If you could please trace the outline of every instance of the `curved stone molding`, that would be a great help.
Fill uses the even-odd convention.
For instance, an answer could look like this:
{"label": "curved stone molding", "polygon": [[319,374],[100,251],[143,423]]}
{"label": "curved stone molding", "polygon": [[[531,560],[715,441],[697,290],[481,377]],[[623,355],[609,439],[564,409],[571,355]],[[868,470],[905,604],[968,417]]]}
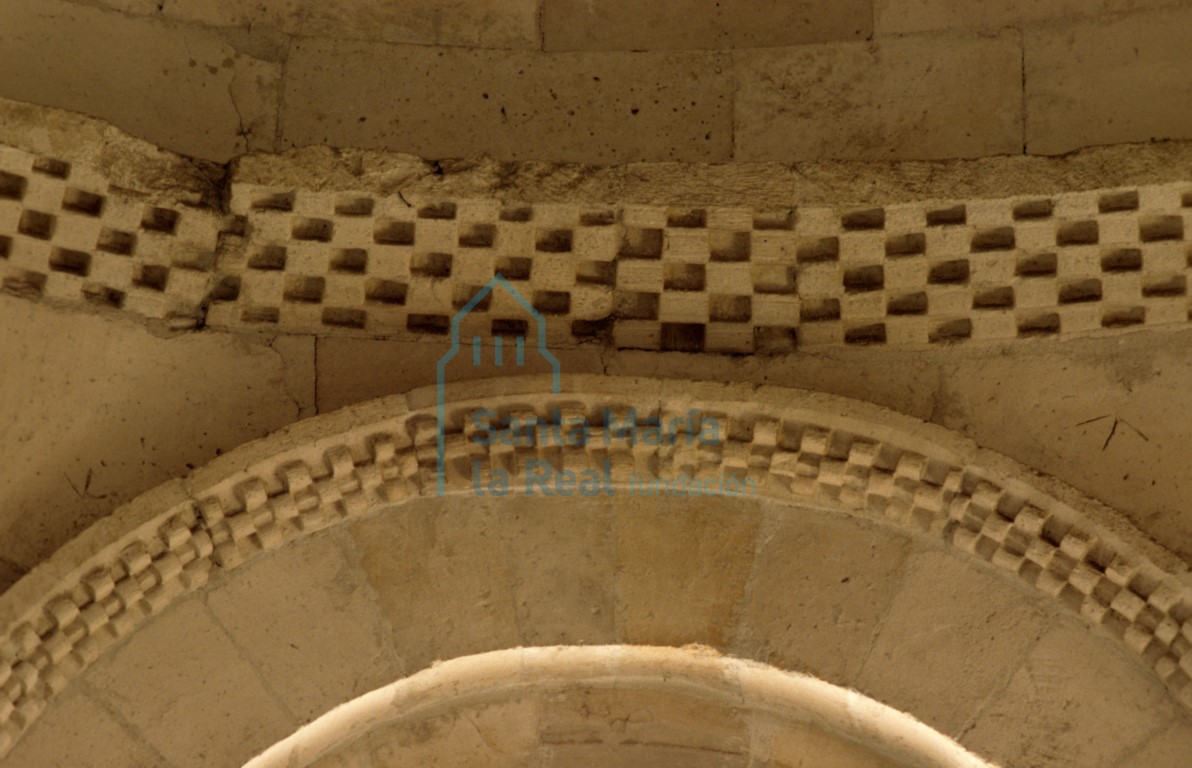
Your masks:
{"label": "curved stone molding", "polygon": [[[744,720],[747,743],[738,737],[696,747],[711,751],[720,746],[728,756],[750,759],[750,764],[779,766],[786,755],[773,753],[774,741],[787,741],[778,731],[791,731],[807,751],[799,756],[804,760],[832,758],[853,764],[931,768],[994,768],[951,740],[905,714],[859,694],[805,675],[778,670],[758,663],[729,658],[707,650],[626,646],[516,648],[450,660],[339,706],[249,761],[244,768],[304,768],[336,759],[347,765],[372,765],[368,756],[354,746],[373,732],[398,722],[417,722],[450,710],[480,710],[524,697],[541,699],[556,691],[596,689],[624,694],[671,694],[699,702],[699,720]],[[663,713],[659,730],[677,748],[698,735],[680,716],[677,723],[668,723]],[[537,741],[527,738],[525,755],[502,756],[509,765],[519,757],[528,765],[550,764],[531,761]],[[816,737],[799,731],[824,732],[834,743],[815,755]],[[652,731],[649,722],[638,724],[629,744]],[[510,731],[525,730],[527,724],[515,720],[503,725]],[[600,735],[598,725],[583,736]],[[531,735],[550,724],[541,721]]]}
{"label": "curved stone molding", "polygon": [[[1144,327],[1182,326],[1188,322],[1189,231],[1192,227],[1192,180],[1038,194],[857,203],[853,198],[807,203],[785,169],[765,166],[733,173],[696,166],[637,171],[631,166],[589,189],[581,185],[584,169],[570,167],[575,196],[559,202],[569,168],[479,164],[484,182],[435,181],[445,170],[409,157],[358,153],[340,159],[309,151],[288,157],[250,156],[233,165],[221,203],[177,180],[153,179],[155,196],[124,181],[147,147],[104,165],[32,141],[0,151],[0,278],[8,294],[123,310],[182,329],[202,324],[224,329],[415,338],[445,334],[452,315],[498,272],[547,317],[552,345],[569,346],[596,339],[635,349],[774,354],[805,347],[872,344],[913,345],[1036,337],[1066,337]],[[527,321],[514,301],[477,306],[464,330],[487,333]],[[731,194],[675,194],[670,182],[737,185]],[[636,172],[653,178],[653,194],[625,183]]]}
{"label": "curved stone molding", "polygon": [[[1046,487],[1026,470],[951,433],[865,404],[793,390],[592,377],[565,377],[561,394],[551,394],[550,378],[501,379],[447,388],[447,488],[452,496],[472,494],[474,465],[485,475],[500,467],[519,479],[530,458],[567,470],[609,466],[612,482],[623,489],[633,473],[654,477],[733,477],[756,484],[759,496],[778,502],[840,510],[947,544],[1035,588],[1119,640],[1186,706],[1192,706],[1192,592],[1179,580],[1184,566],[1115,517],[1060,488]],[[233,570],[258,554],[359,517],[435,493],[436,426],[433,391],[420,390],[310,420],[229,453],[187,479],[165,484],[95,525],[0,597],[0,745],[7,751],[68,683],[110,648],[187,593],[204,587],[213,573]],[[483,408],[518,421],[586,418],[592,437],[586,446],[552,446],[543,433],[532,446],[476,445],[473,414]],[[680,437],[690,431],[688,414],[716,420],[721,440],[716,444],[649,445],[606,433],[605,414],[624,421],[632,408],[642,418],[678,419]]]}

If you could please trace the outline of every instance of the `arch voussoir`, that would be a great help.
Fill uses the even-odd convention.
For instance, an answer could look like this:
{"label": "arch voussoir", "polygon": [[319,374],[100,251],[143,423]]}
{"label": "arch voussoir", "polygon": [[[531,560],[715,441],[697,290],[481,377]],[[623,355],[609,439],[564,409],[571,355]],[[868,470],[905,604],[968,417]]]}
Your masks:
{"label": "arch voussoir", "polygon": [[[562,391],[553,394],[549,379],[529,377],[447,388],[447,495],[463,499],[497,471],[507,474],[513,494],[524,488],[531,461],[555,471],[595,472],[610,491],[631,489],[641,478],[731,479],[766,500],[847,513],[944,544],[1027,584],[1115,638],[1187,708],[1192,708],[1192,594],[1178,577],[1178,562],[1093,505],[1038,481],[1028,471],[953,434],[869,405],[794,390],[594,377],[564,377]],[[313,419],[227,454],[200,471],[148,493],[86,532],[0,598],[0,753],[8,751],[72,681],[119,643],[187,594],[203,591],[215,573],[231,573],[260,556],[321,531],[436,494],[437,439],[433,391],[421,390]],[[590,431],[583,445],[479,443],[474,415],[482,408],[503,425],[516,418],[549,424],[579,419]],[[700,419],[717,421],[716,441],[685,440],[650,444],[616,433],[632,413],[674,424],[686,436]]]}

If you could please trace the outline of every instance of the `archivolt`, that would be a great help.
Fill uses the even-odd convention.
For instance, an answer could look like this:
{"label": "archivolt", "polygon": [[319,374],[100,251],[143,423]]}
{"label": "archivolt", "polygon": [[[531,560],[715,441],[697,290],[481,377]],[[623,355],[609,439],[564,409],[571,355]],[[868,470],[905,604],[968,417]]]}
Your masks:
{"label": "archivolt", "polygon": [[[530,458],[573,469],[610,465],[614,484],[623,484],[631,472],[656,476],[725,474],[751,479],[765,498],[824,506],[891,523],[944,542],[1021,579],[1109,631],[1144,661],[1182,703],[1192,706],[1192,594],[1175,576],[1183,567],[1105,511],[952,433],[864,404],[793,390],[592,377],[564,378],[562,393],[551,394],[549,378],[501,379],[447,390],[448,493],[470,494],[473,468],[504,468],[516,477]],[[214,570],[232,570],[257,554],[379,508],[435,493],[436,433],[433,391],[421,390],[310,420],[229,453],[188,478],[169,483],[139,498],[77,538],[0,598],[0,754],[10,749],[51,700],[112,645],[184,594],[203,587]],[[586,418],[594,427],[587,446],[478,446],[470,414],[482,406],[506,418]],[[605,412],[624,419],[629,411],[668,419],[696,411],[719,422],[721,440],[714,444],[639,445],[602,433]]]}
{"label": "archivolt", "polygon": [[[765,751],[774,736],[775,721],[792,730],[802,727],[820,729],[883,765],[921,766],[925,768],[994,768],[988,763],[910,716],[859,694],[805,675],[783,671],[754,662],[724,657],[702,648],[659,648],[635,646],[595,646],[512,649],[453,659],[348,702],[296,731],[247,763],[243,768],[300,768],[323,764],[326,756],[353,754],[368,735],[397,722],[425,721],[445,710],[475,710],[520,698],[539,697],[563,690],[612,690],[622,693],[677,695],[698,703],[709,719],[743,717],[751,743],[744,748],[754,763],[772,765]],[[661,717],[662,730],[685,730]]]}

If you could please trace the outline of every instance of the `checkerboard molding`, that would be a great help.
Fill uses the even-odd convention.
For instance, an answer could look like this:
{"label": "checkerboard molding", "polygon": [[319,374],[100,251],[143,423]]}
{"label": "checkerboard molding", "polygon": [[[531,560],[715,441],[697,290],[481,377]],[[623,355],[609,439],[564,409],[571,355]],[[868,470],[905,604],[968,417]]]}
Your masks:
{"label": "checkerboard molding", "polygon": [[[1131,657],[1129,664],[1167,690],[1174,706],[1192,707],[1192,595],[1179,558],[1109,517],[1111,513],[1068,489],[1041,486],[1031,471],[944,429],[865,403],[780,387],[737,388],[680,381],[565,375],[559,392],[549,377],[517,377],[452,385],[445,391],[445,479],[448,492],[461,504],[477,479],[498,468],[523,481],[530,460],[569,471],[608,466],[612,485],[624,489],[634,478],[731,478],[797,517],[811,508],[850,517],[936,550],[950,550],[960,562],[1034,593],[1041,607],[1096,631]],[[311,536],[436,494],[436,392],[430,387],[309,420],[225,455],[182,481],[171,481],[116,511],[106,525],[92,527],[0,599],[0,756],[8,751],[73,682],[174,605],[228,579],[239,569]],[[561,448],[545,429],[525,444],[474,441],[475,412],[481,408],[496,415],[496,423],[570,423],[582,417],[592,428],[585,444]],[[683,424],[674,442],[633,441],[623,427],[632,412],[638,419]],[[716,420],[719,439],[705,444],[683,436],[704,433],[703,420]],[[1085,661],[1077,656],[1051,670],[1061,675],[1080,670]],[[688,420],[696,406],[700,432]]]}
{"label": "checkerboard molding", "polygon": [[[384,191],[337,176],[316,188],[241,181],[234,165],[223,208],[162,200],[114,184],[93,167],[5,147],[0,150],[0,278],[7,294],[77,306],[125,311],[175,327],[414,339],[447,334],[451,317],[495,274],[501,274],[546,319],[550,344],[565,347],[598,339],[622,348],[724,353],[780,354],[800,348],[865,345],[926,346],[967,342],[1070,337],[1189,323],[1188,283],[1192,246],[1192,181],[995,199],[921,201],[880,206],[700,206],[512,201],[416,185]],[[495,334],[528,318],[520,304],[502,294],[474,309],[469,328]]]}

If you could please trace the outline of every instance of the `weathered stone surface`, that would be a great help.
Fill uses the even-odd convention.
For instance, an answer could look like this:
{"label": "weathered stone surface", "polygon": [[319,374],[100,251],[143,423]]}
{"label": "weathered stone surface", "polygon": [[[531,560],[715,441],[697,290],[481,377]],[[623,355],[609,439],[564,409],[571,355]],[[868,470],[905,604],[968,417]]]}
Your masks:
{"label": "weathered stone surface", "polygon": [[243,443],[274,431],[313,410],[313,387],[299,382],[314,377],[310,340],[284,341],[272,350],[263,342],[210,333],[160,339],[138,324],[117,317],[61,313],[44,304],[25,302],[0,294],[1,359],[0,388],[0,454],[0,497],[6,501],[0,519],[0,557],[24,571],[34,566],[77,533],[138,494]]}
{"label": "weathered stone surface", "polygon": [[744,6],[679,0],[649,4],[634,3],[629,0],[599,0],[595,3],[576,0],[546,0],[543,9],[543,33],[546,50],[619,50],[714,49],[781,46],[830,41],[864,39],[872,33],[871,3],[867,0],[850,0],[824,5],[807,1],[764,0]]}
{"label": "weathered stone surface", "polygon": [[60,765],[75,768],[104,768],[115,765],[131,768],[161,768],[162,760],[149,745],[140,742],[135,734],[128,731],[97,703],[80,692],[70,693],[24,737],[16,749],[4,758],[5,768],[47,768]]}
{"label": "weathered stone surface", "polygon": [[435,499],[403,507],[352,526],[351,533],[362,553],[362,564],[385,619],[389,622],[396,651],[407,673],[412,673],[440,659],[516,646],[520,643],[511,582],[510,566],[501,543],[501,533],[497,515],[492,506],[478,503],[448,510],[443,501]]}
{"label": "weathered stone surface", "polygon": [[954,553],[935,553],[916,556],[909,562],[899,592],[893,599],[855,684],[861,691],[903,711],[916,711],[920,719],[943,733],[956,734],[1022,661],[1024,655],[1046,628],[1045,613],[1025,599],[1020,591],[991,576],[966,566]]}
{"label": "weathered stone surface", "polygon": [[59,0],[11,0],[0,11],[0,96],[74,110],[103,118],[129,132],[173,150],[221,162],[248,150],[272,149],[276,125],[279,64],[242,53],[212,31],[180,27],[151,19],[134,17]]}
{"label": "weathered stone surface", "polygon": [[98,0],[89,4],[137,15],[154,15],[162,12],[162,0]]}
{"label": "weathered stone surface", "polygon": [[746,501],[726,508],[722,501],[708,498],[683,499],[679,498],[653,499],[636,495],[622,495],[616,509],[617,625],[620,642],[645,645],[683,645],[697,642],[717,648],[727,648],[732,642],[749,573],[762,514],[757,504]]}
{"label": "weathered stone surface", "polygon": [[401,677],[400,669],[387,642],[387,632],[376,616],[369,588],[358,573],[346,545],[338,536],[321,536],[301,544],[283,556],[266,558],[246,568],[234,581],[213,590],[206,599],[210,609],[289,710],[304,720],[313,719],[334,707]]}
{"label": "weathered stone surface", "polygon": [[268,341],[268,346],[282,356],[284,362],[282,380],[285,390],[295,402],[299,411],[298,420],[314,416],[318,411],[317,401],[316,340],[313,336],[292,335],[278,335]]}
{"label": "weathered stone surface", "polygon": [[[326,337],[318,339],[318,406],[321,413],[386,395],[398,394],[435,383],[437,361],[450,350],[450,343],[431,341],[406,341]],[[550,365],[538,355],[527,355],[525,366],[494,366],[492,355],[486,355],[481,366],[472,367],[466,359],[449,367],[447,381],[466,381],[501,375],[512,375],[550,372]],[[602,348],[595,344],[574,350],[556,349],[552,352],[560,359],[562,370],[569,373],[599,373],[602,369]]]}
{"label": "weathered stone surface", "polygon": [[[297,725],[296,717],[282,709],[274,694],[267,689],[231,639],[202,604],[192,599],[173,608],[88,672],[85,679],[144,736],[145,740],[176,768],[207,766],[215,763],[240,764],[260,750],[292,731]],[[179,728],[181,714],[189,712],[206,712],[205,718],[187,718],[185,728]]]}
{"label": "weathered stone surface", "polygon": [[475,51],[423,46],[395,46],[302,39],[294,43],[288,60],[281,137],[286,146],[325,144],[405,151],[435,159],[486,154],[502,160],[530,159],[598,163],[667,160],[723,161],[731,157],[731,81],[726,57],[714,54],[674,53],[620,53],[544,54]]}
{"label": "weathered stone surface", "polygon": [[402,722],[380,729],[368,735],[366,749],[374,766],[399,765],[424,766],[428,768],[449,768],[466,765],[481,768],[518,768],[525,765],[538,741],[538,703],[529,696],[498,702],[461,712],[453,711],[410,722]]}
{"label": "weathered stone surface", "polygon": [[[1045,635],[1017,673],[1011,679],[1007,688],[983,711],[974,726],[960,739],[964,745],[1005,765],[1045,764],[1058,758],[1067,763],[1108,768],[1173,715],[1172,703],[1155,678],[1142,672],[1135,662],[1079,626],[1056,628]],[[1120,701],[1134,702],[1129,708],[1120,707]]]}
{"label": "weathered stone surface", "polygon": [[735,646],[735,654],[761,659],[780,668],[804,671],[837,684],[853,684],[883,617],[898,588],[898,576],[911,549],[910,540],[897,533],[845,518],[830,518],[808,511],[791,511],[770,522],[763,534],[742,616],[743,628]]}
{"label": "weathered stone surface", "polygon": [[500,515],[499,523],[509,561],[522,644],[529,646],[610,644],[615,642],[615,582],[612,502],[602,507],[581,509],[560,516],[558,500],[541,497],[527,497]]}
{"label": "weathered stone surface", "polygon": [[1124,510],[1134,525],[1187,560],[1192,557],[1192,518],[1174,512],[1185,507],[1192,484],[1180,459],[1192,451],[1192,405],[1184,395],[1192,385],[1192,371],[1182,364],[1192,347],[1192,332],[1160,333],[1082,340],[1066,346],[1059,358],[1037,344],[1022,350],[1010,365],[1002,355],[967,355],[943,365],[930,420],[969,435],[986,447],[1012,457],[1072,485],[1111,506]]}
{"label": "weathered stone surface", "polygon": [[293,35],[386,41],[390,42],[492,48],[520,48],[535,49],[539,47],[538,0],[407,0],[397,5],[383,0],[351,0],[330,6],[317,0],[285,0],[278,2],[247,4],[231,0],[164,0],[159,12],[167,17],[225,27],[257,25],[276,28]]}
{"label": "weathered stone surface", "polygon": [[749,757],[743,754],[725,755],[692,748],[641,744],[626,745],[613,750],[598,744],[590,745],[577,744],[573,745],[554,745],[540,748],[538,761],[546,765],[582,765],[586,768],[748,768]]}
{"label": "weathered stone surface", "polygon": [[1192,8],[1126,16],[1108,24],[1096,21],[1042,28],[1025,33],[1025,149],[1031,153],[1058,154],[1089,145],[1192,138],[1192,88],[1186,76],[1187,50],[1192,43]]}
{"label": "weathered stone surface", "polygon": [[547,697],[541,717],[540,733],[541,743],[561,750],[555,754],[576,754],[578,746],[600,744],[608,752],[621,745],[660,748],[675,748],[712,753],[707,756],[747,755],[749,750],[749,731],[744,714],[695,695],[677,692],[618,690],[603,688],[578,688]]}
{"label": "weathered stone surface", "polygon": [[1054,0],[1044,3],[1027,0],[990,0],[979,3],[958,3],[947,0],[875,0],[874,24],[879,35],[900,34],[954,28],[975,28],[998,29],[1010,26],[1020,26],[1053,19],[1098,18],[1098,23],[1110,28],[1116,21],[1113,15],[1149,7],[1158,8],[1173,5],[1173,0]]}
{"label": "weathered stone surface", "polygon": [[1186,718],[1180,718],[1165,726],[1150,738],[1137,750],[1122,759],[1119,768],[1177,768],[1186,762],[1192,751],[1192,723]]}
{"label": "weathered stone surface", "polygon": [[738,92],[735,113],[736,161],[797,161],[815,159],[939,159],[1017,153],[1022,149],[1020,48],[1017,34],[1003,33],[995,37],[931,36],[885,39],[872,43],[844,43],[798,48],[746,51],[735,53]]}
{"label": "weathered stone surface", "polygon": [[[814,768],[900,768],[901,764],[877,753],[869,747],[839,738],[812,724],[792,724],[788,722],[777,726],[774,733],[768,762],[764,763],[765,768]],[[815,763],[808,762],[813,754]]]}
{"label": "weathered stone surface", "polygon": [[[438,165],[413,155],[369,150],[315,146],[279,154],[252,154],[239,159],[234,171],[231,207],[250,211],[254,193],[289,190],[313,193],[312,199],[351,191],[361,196],[392,197],[399,189],[409,201],[500,199],[513,212],[531,203],[591,206],[590,214],[618,200],[632,206],[703,207],[722,208],[753,207],[773,215],[787,210],[793,201],[800,206],[855,207],[1009,197],[1034,199],[1083,192],[1188,183],[1186,167],[1192,163],[1192,141],[1095,147],[1059,157],[1016,155],[942,161],[872,160],[705,164],[663,162],[600,166],[532,162],[507,163],[476,156]],[[73,148],[77,133],[97,132],[102,123],[66,113],[0,100],[0,135],[6,143],[44,155]],[[50,123],[59,144],[50,146],[36,127]],[[137,169],[151,161],[135,153],[127,164]],[[763,219],[763,225],[780,226],[781,219]]]}

